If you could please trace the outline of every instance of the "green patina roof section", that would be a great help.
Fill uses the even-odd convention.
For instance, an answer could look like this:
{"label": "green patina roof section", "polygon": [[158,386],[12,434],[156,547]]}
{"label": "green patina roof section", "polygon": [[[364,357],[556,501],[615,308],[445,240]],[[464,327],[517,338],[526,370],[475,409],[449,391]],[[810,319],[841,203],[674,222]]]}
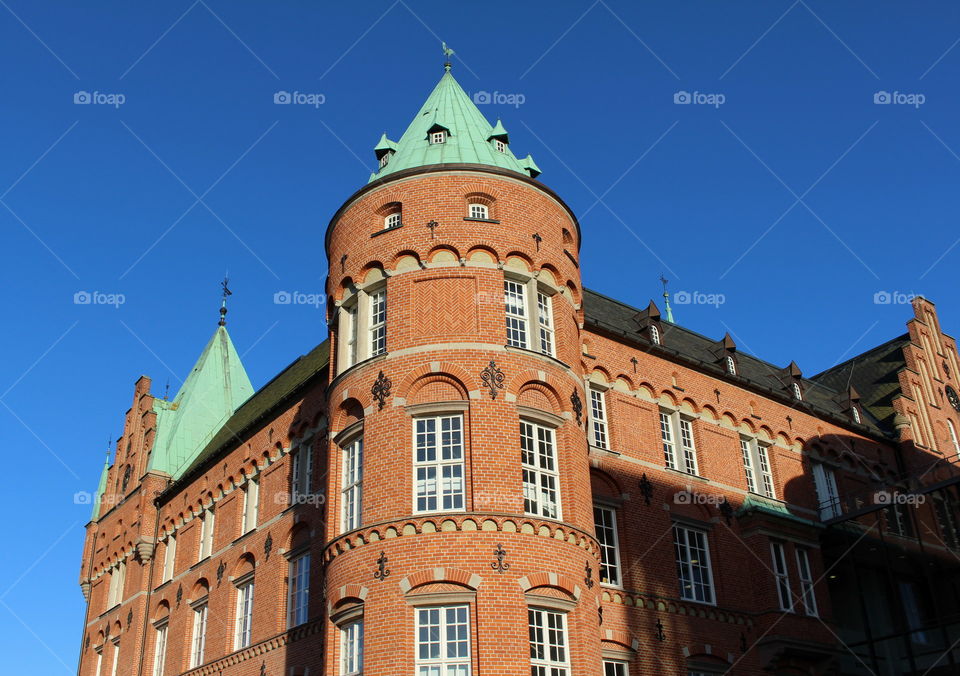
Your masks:
{"label": "green patina roof section", "polygon": [[93,501],[93,508],[91,520],[95,520],[99,518],[101,499],[105,492],[109,469],[110,467],[110,457],[107,453],[97,489]]}
{"label": "green patina roof section", "polygon": [[225,327],[220,326],[206,346],[173,401],[155,400],[154,410],[157,414],[157,435],[150,458],[149,469],[169,473],[175,480],[183,473],[239,406],[253,394],[253,388]]}
{"label": "green patina roof section", "polygon": [[[404,170],[429,165],[460,163],[488,165],[514,171],[534,178],[539,172],[531,159],[518,160],[508,146],[503,153],[497,150],[491,138],[506,134],[502,124],[498,123],[495,130],[448,70],[444,74],[395,147],[384,147],[385,142],[390,143],[385,134],[376,148],[377,158],[389,150],[396,150],[386,165],[371,174],[370,181]],[[436,127],[442,127],[449,132],[445,143],[430,144],[427,132]]]}
{"label": "green patina roof section", "polygon": [[737,512],[738,517],[743,515],[751,511],[757,511],[807,525],[819,525],[818,522],[795,515],[790,512],[786,505],[779,501],[765,498],[754,494],[747,494],[741,507]]}

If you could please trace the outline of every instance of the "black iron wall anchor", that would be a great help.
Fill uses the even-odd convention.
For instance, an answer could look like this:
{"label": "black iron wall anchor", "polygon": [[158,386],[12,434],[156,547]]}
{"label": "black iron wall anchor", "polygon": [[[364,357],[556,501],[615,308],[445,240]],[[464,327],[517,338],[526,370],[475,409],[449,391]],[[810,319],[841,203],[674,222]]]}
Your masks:
{"label": "black iron wall anchor", "polygon": [[225,563],[221,560],[218,566],[216,571],[217,583],[218,587],[221,584],[224,573],[226,569]]}
{"label": "black iron wall anchor", "polygon": [[645,473],[643,473],[639,483],[639,488],[647,506],[651,505],[651,500],[653,496],[654,490],[653,484],[650,481]]}
{"label": "black iron wall anchor", "polygon": [[430,229],[431,233],[431,239],[434,239],[434,233],[436,226],[437,228],[439,224],[436,220],[431,220],[425,225]]}
{"label": "black iron wall anchor", "polygon": [[377,561],[378,570],[374,572],[374,578],[380,581],[382,581],[390,575],[390,570],[386,568],[388,558],[382,550]]}
{"label": "black iron wall anchor", "polygon": [[592,568],[588,560],[585,564],[585,575],[584,582],[588,589],[592,589],[594,585],[593,574]]}
{"label": "black iron wall anchor", "polygon": [[581,426],[582,422],[583,407],[583,403],[579,396],[577,389],[575,388],[571,394],[570,401],[573,408],[578,426]]}
{"label": "black iron wall anchor", "polygon": [[656,625],[656,638],[661,641],[665,641],[666,637],[664,630],[664,626],[659,618],[658,619]]}
{"label": "black iron wall anchor", "polygon": [[538,233],[534,233],[531,238],[535,240],[537,252],[538,251],[540,250],[540,245],[543,239],[541,235]]}
{"label": "black iron wall anchor", "polygon": [[510,564],[504,562],[507,552],[502,546],[502,544],[498,543],[495,552],[495,556],[497,560],[490,564],[491,568],[501,574],[510,568]]}
{"label": "black iron wall anchor", "polygon": [[373,397],[377,402],[378,406],[378,410],[382,410],[385,404],[386,399],[390,396],[392,384],[389,378],[385,376],[382,369],[370,390]]}
{"label": "black iron wall anchor", "polygon": [[182,583],[178,588],[176,594],[176,599],[177,607],[179,607],[180,606],[183,594],[183,590]]}
{"label": "black iron wall anchor", "polygon": [[264,545],[265,560],[269,559],[272,549],[273,545],[272,534],[268,533]]}
{"label": "black iron wall anchor", "polygon": [[730,526],[732,518],[734,515],[734,511],[732,506],[728,500],[726,498],[721,502],[720,502],[718,507],[721,514],[726,522],[727,526]]}
{"label": "black iron wall anchor", "polygon": [[481,379],[484,386],[489,388],[491,399],[496,399],[499,390],[504,388],[505,375],[501,369],[497,366],[495,361],[491,360],[488,365],[481,372]]}

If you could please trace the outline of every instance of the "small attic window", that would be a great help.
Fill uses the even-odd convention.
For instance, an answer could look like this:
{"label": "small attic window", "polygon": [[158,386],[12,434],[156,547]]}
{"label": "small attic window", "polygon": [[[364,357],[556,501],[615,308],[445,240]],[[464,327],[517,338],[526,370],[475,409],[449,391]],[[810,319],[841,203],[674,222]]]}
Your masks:
{"label": "small attic window", "polygon": [[379,160],[379,167],[382,168],[387,165],[392,154],[391,152],[387,152],[382,155]]}
{"label": "small attic window", "polygon": [[852,418],[855,423],[861,424],[862,420],[861,415],[856,404],[851,409]]}
{"label": "small attic window", "polygon": [[736,367],[736,363],[732,356],[727,356],[725,360],[727,373],[732,375],[736,375],[737,373]]}
{"label": "small attic window", "polygon": [[401,226],[401,213],[399,210],[394,212],[387,215],[384,220],[384,229],[388,229]]}
{"label": "small attic window", "polygon": [[801,401],[803,400],[802,393],[801,389],[798,383],[793,382],[791,387],[793,396],[795,400]]}
{"label": "small attic window", "polygon": [[503,153],[506,151],[506,143],[499,139],[494,139],[494,145],[497,151]]}
{"label": "small attic window", "polygon": [[446,131],[440,130],[431,132],[429,138],[430,144],[440,144],[445,143],[446,139]]}
{"label": "small attic window", "polygon": [[652,344],[661,345],[661,338],[659,328],[654,324],[650,324],[650,336]]}
{"label": "small attic window", "polygon": [[470,203],[469,206],[468,217],[476,219],[489,219],[489,208],[486,204],[478,203]]}

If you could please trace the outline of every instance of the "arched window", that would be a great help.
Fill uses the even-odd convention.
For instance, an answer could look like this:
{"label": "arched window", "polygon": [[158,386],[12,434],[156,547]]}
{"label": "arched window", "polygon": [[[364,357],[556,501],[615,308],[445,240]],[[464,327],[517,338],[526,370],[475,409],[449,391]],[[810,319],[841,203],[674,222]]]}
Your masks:
{"label": "arched window", "polygon": [[958,439],[957,432],[954,423],[948,419],[947,424],[951,440],[953,447],[955,453],[960,453],[960,439]]}
{"label": "arched window", "polygon": [[792,384],[792,393],[794,398],[799,401],[802,401],[802,392],[800,387],[798,383],[794,382]]}
{"label": "arched window", "polygon": [[851,410],[852,417],[855,423],[860,424],[862,421],[861,415],[857,406],[855,404]]}
{"label": "arched window", "polygon": [[661,345],[661,340],[660,333],[658,327],[654,324],[650,324],[650,336],[652,344]]}
{"label": "arched window", "polygon": [[725,362],[726,360],[726,369],[728,374],[735,375],[737,373],[735,361],[732,356],[727,356]]}
{"label": "arched window", "polygon": [[393,212],[386,215],[384,219],[384,229],[388,229],[401,226],[401,210],[397,210]]}

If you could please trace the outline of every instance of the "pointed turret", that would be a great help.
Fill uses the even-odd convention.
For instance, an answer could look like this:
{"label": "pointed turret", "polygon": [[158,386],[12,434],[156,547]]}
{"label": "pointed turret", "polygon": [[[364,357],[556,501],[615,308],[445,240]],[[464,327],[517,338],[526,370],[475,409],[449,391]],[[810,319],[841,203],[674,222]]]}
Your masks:
{"label": "pointed turret", "polygon": [[175,479],[186,469],[213,436],[240,405],[254,393],[253,388],[225,326],[220,325],[217,329],[172,402],[155,399],[154,409],[157,413],[157,435],[150,458],[149,469],[168,473]]}
{"label": "pointed turret", "polygon": [[[448,66],[440,80],[398,142],[391,142],[384,133],[375,150],[380,167],[369,177],[372,181],[402,170],[431,165],[446,164],[481,164],[514,171],[529,177],[535,177],[541,172],[529,155],[520,161],[509,148],[507,132],[500,121],[492,126],[450,72]],[[474,97],[479,101],[490,94],[479,92]]]}
{"label": "pointed turret", "polygon": [[105,456],[104,465],[101,474],[97,489],[92,501],[93,505],[91,520],[95,521],[99,518],[101,506],[101,501],[105,492],[107,483],[110,464],[110,456],[109,449]]}

